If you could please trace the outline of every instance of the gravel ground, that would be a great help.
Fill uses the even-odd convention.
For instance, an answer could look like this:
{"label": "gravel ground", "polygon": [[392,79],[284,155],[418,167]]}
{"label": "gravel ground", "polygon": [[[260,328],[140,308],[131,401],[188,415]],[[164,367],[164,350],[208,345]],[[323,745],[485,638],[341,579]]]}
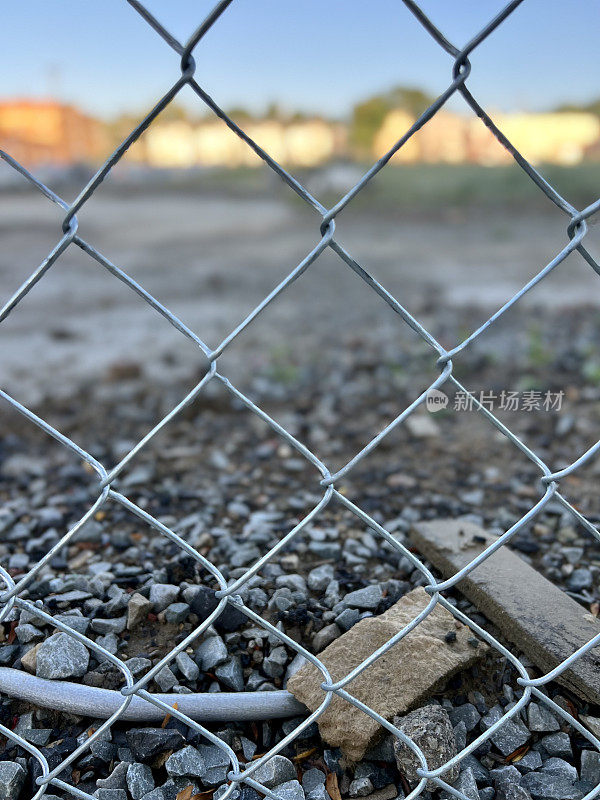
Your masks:
{"label": "gravel ground", "polygon": [[[213,384],[131,463],[117,482],[121,492],[173,529],[220,568],[227,579],[235,579],[311,510],[321,497],[317,474],[283,439]],[[118,655],[140,676],[195,627],[212,609],[208,578],[189,557],[116,503],[107,504],[31,588],[28,597]],[[416,520],[467,515],[491,530],[503,531],[531,507],[539,495],[538,470],[501,439],[477,413],[444,411],[398,428],[342,482],[343,491],[404,543]],[[300,347],[246,375],[239,388],[334,468],[339,468],[427,385],[431,360],[417,346],[393,347],[376,332],[370,337],[342,334],[330,343],[332,355],[306,364]],[[262,569],[240,592],[248,606],[315,653],[362,618],[380,613],[422,581],[422,576],[346,511],[332,505]],[[600,385],[591,378],[590,352],[600,330],[595,314],[562,314],[550,344],[543,337],[506,351],[500,366],[496,348],[476,350],[461,361],[461,379],[472,389],[532,388],[566,392],[561,412],[506,412],[502,419],[552,465],[566,464],[593,442],[599,414]],[[14,578],[24,575],[95,498],[95,478],[75,459],[11,412],[4,417],[0,479],[2,504],[0,558]],[[581,797],[600,780],[600,761],[586,740],[535,702],[512,724],[466,759],[455,787],[480,800],[566,800]],[[119,724],[63,777],[85,791],[98,791],[99,800],[182,800],[182,789],[208,798],[224,781],[227,769],[218,750],[172,718],[164,728],[148,730]],[[157,389],[146,378],[142,367],[128,362],[113,365],[101,381],[60,402],[46,401],[42,415],[106,464],[115,463],[180,398],[199,375]],[[231,611],[149,686],[152,691],[267,691],[284,687],[296,653],[239,614]],[[284,750],[265,780],[287,798],[325,799],[325,776],[335,772],[342,797],[403,798],[410,785],[398,770],[389,738],[357,765],[346,764],[338,751],[325,748],[313,726]],[[600,562],[598,544],[552,503],[511,543],[518,553],[593,613],[598,613]],[[121,673],[75,645],[66,657],[65,638],[29,615],[15,613],[1,629],[0,663],[58,679],[72,678],[96,687],[121,687]],[[430,698],[447,711],[459,748],[489,726],[521,696],[513,669],[494,653]],[[41,748],[53,767],[98,723],[3,699],[1,721]],[[292,721],[217,726],[213,729],[246,761],[267,750],[299,722]],[[29,793],[39,769],[35,760],[5,741],[0,772],[3,795],[10,800]],[[593,464],[563,483],[566,495],[597,525],[600,519],[596,488],[597,470]],[[554,684],[547,691],[559,705],[600,727],[600,712]],[[449,337],[477,321],[480,312],[437,311],[438,322]],[[449,593],[460,608],[501,638],[459,593]],[[353,593],[367,589],[368,603]],[[245,800],[256,792],[245,787]]]}

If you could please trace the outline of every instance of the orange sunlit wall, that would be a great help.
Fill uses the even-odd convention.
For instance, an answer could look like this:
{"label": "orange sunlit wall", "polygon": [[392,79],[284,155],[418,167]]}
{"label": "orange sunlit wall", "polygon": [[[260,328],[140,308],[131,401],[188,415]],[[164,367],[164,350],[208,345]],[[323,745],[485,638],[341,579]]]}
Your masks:
{"label": "orange sunlit wall", "polygon": [[0,102],[0,147],[26,166],[35,166],[41,164],[69,164],[95,161],[105,154],[108,145],[103,124],[97,120],[84,114],[72,106],[49,100],[12,100]]}

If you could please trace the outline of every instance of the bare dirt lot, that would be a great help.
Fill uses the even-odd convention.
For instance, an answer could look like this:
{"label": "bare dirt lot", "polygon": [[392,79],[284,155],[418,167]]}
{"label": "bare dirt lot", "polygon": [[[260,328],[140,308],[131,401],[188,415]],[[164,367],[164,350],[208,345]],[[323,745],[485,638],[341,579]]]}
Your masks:
{"label": "bare dirt lot", "polygon": [[[101,187],[79,215],[79,234],[155,296],[213,348],[306,256],[319,240],[319,218],[294,198],[288,187],[267,180],[240,192],[234,185],[210,191],[195,186],[181,191],[169,186],[112,184]],[[550,203],[486,203],[464,206],[458,193],[436,204],[406,202],[402,177],[382,193],[369,196],[369,190],[337,218],[336,239],[411,312],[443,335],[445,309],[481,308],[481,318],[498,308],[567,245],[566,220]],[[69,393],[74,386],[103,374],[111,364],[124,361],[143,364],[147,374],[159,381],[184,375],[199,357],[196,349],[146,306],[141,299],[73,245],[2,325],[0,360],[3,387],[23,400],[36,400],[49,393]],[[246,366],[284,358],[298,346],[306,357],[330,351],[342,333],[389,342],[410,339],[408,328],[330,251],[326,251],[301,279],[286,290],[236,342],[224,358]],[[61,237],[61,210],[33,191],[0,193],[0,283],[5,300],[24,281]],[[554,271],[482,340],[484,347],[505,349],[516,327],[524,337],[564,308],[598,305],[598,277],[576,254]],[[72,185],[63,191],[68,198],[77,192]],[[442,339],[449,348],[459,340]]]}

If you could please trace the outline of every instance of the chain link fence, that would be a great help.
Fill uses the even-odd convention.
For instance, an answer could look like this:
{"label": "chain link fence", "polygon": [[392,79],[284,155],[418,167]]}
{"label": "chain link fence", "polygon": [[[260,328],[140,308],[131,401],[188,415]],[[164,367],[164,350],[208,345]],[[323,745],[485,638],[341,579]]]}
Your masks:
{"label": "chain link fence", "polygon": [[[511,144],[466,87],[471,70],[470,56],[515,10],[523,0],[513,0],[462,48],[451,43],[413,0],[403,0],[417,21],[452,60],[452,78],[447,88],[399,139],[334,206],[328,209],[235,123],[204,90],[195,77],[194,52],[207,32],[227,10],[233,0],[221,0],[183,45],[137,0],[127,1],[180,58],[180,73],[169,90],[107,160],[71,204],[66,202],[5,152],[0,153],[4,161],[64,211],[61,238],[42,263],[2,307],[0,320],[4,320],[71,246],[78,247],[146,301],[151,308],[196,345],[207,368],[202,380],[114,466],[109,468],[2,390],[2,398],[20,413],[87,463],[98,479],[98,497],[86,513],[38,563],[16,582],[3,567],[0,623],[16,610],[27,611],[82,643],[100,658],[112,663],[123,674],[122,702],[117,710],[54,769],[38,748],[8,728],[0,725],[1,733],[36,758],[41,770],[35,800],[54,787],[83,800],[93,797],[64,780],[64,770],[75,763],[115,722],[132,716],[126,712],[134,697],[141,698],[184,723],[222,751],[230,763],[229,782],[220,790],[220,800],[230,797],[242,784],[253,787],[269,798],[278,795],[254,778],[262,765],[300,736],[327,708],[335,694],[354,705],[409,746],[420,762],[420,781],[407,797],[416,798],[424,793],[428,779],[444,789],[451,797],[469,799],[443,779],[448,770],[475,750],[535,698],[600,750],[600,742],[569,713],[550,699],[541,689],[600,642],[598,635],[547,674],[533,680],[517,657],[445,598],[443,592],[455,586],[536,517],[551,500],[563,506],[585,530],[600,541],[598,530],[560,493],[560,481],[590,460],[600,448],[600,440],[563,470],[555,471],[473,396],[473,407],[539,469],[542,489],[539,501],[515,524],[449,580],[437,581],[425,564],[363,510],[337,489],[340,480],[426,401],[428,392],[450,384],[468,394],[453,373],[453,359],[469,346],[500,317],[575,251],[600,275],[600,267],[584,245],[588,219],[600,209],[600,199],[581,210],[573,207]],[[317,214],[318,242],[305,258],[213,349],[133,279],[79,235],[77,215],[113,167],[186,85]],[[547,198],[565,214],[567,245],[533,278],[484,323],[449,351],[345,250],[335,233],[335,219],[402,147],[455,95],[461,95],[476,115]],[[440,376],[342,468],[332,474],[327,465],[230,382],[219,370],[219,356],[273,302],[329,248],[378,295],[431,347]],[[117,478],[140,451],[213,381],[221,383],[229,393],[268,425],[321,475],[322,498],[309,514],[240,577],[229,584],[219,569],[178,535],[113,487]],[[216,591],[218,606],[199,626],[144,675],[136,679],[124,662],[87,637],[41,610],[23,596],[31,583],[104,505],[118,503],[191,556],[210,577],[209,583]],[[323,661],[245,605],[239,594],[243,586],[329,505],[340,504],[411,562],[422,575],[431,601],[419,616],[342,679],[334,683]],[[444,765],[431,770],[421,749],[394,725],[352,695],[352,681],[415,628],[439,604],[515,666],[523,691],[522,697],[489,728]],[[205,632],[229,604],[240,610],[253,622],[313,664],[322,673],[322,704],[262,757],[242,765],[231,747],[202,725],[147,690],[153,678]],[[588,800],[600,794],[600,785],[584,796]]]}

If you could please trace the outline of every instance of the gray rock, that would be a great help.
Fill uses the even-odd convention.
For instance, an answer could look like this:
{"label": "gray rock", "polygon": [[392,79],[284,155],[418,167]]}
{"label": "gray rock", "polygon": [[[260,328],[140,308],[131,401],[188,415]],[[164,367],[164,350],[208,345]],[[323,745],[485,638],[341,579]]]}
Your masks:
{"label": "gray rock", "polygon": [[215,670],[215,675],[219,682],[233,691],[244,691],[244,683],[243,672],[241,662],[239,656],[232,656],[224,663],[218,666]]}
{"label": "gray rock", "polygon": [[[118,650],[119,640],[115,633],[109,633],[104,635],[98,636],[95,643],[102,647],[110,653],[114,655]],[[98,657],[102,660],[102,656]]]}
{"label": "gray rock", "polygon": [[100,788],[95,792],[95,796],[100,800],[127,800],[127,794],[125,789],[119,788]]}
{"label": "gray rock", "polygon": [[461,720],[458,725],[454,726],[454,735],[456,743],[457,749],[460,753],[466,746],[467,742],[467,730],[464,721]]}
{"label": "gray rock", "polygon": [[589,750],[584,750],[581,755],[581,768],[580,775],[581,781],[590,787],[594,787],[600,784],[600,752]]}
{"label": "gray rock", "polygon": [[282,612],[288,611],[296,605],[294,598],[290,589],[284,587],[276,590],[273,594],[268,604],[269,609]]}
{"label": "gray rock", "polygon": [[[117,754],[117,747],[110,740],[110,732],[105,730],[104,735],[109,738],[101,738],[93,742],[90,746],[90,752],[105,763],[109,764],[114,761]],[[87,738],[87,734],[85,732],[83,742]],[[78,744],[80,743],[78,739]]]}
{"label": "gray rock", "polygon": [[29,623],[18,625],[15,629],[16,634],[19,642],[22,644],[28,643],[37,640],[42,639],[44,635],[37,627]]}
{"label": "gray rock", "polygon": [[[514,716],[504,720],[502,724],[491,737],[491,741],[504,756],[508,756],[528,741],[531,735],[529,731],[518,716]],[[504,716],[504,712],[500,706],[495,706],[481,721],[481,726],[483,730],[487,730],[496,722]]]}
{"label": "gray rock", "polygon": [[164,666],[154,677],[154,680],[162,692],[167,692],[179,683],[172,670],[168,666]]}
{"label": "gray rock", "polygon": [[305,800],[304,792],[301,785],[296,778],[295,779],[276,786],[273,790],[274,792],[280,800]]}
{"label": "gray rock", "polygon": [[29,556],[24,553],[15,553],[10,556],[8,563],[8,568],[16,570],[24,570],[28,566],[29,560]]}
{"label": "gray rock", "polygon": [[176,624],[183,622],[187,619],[190,610],[190,606],[186,603],[171,603],[165,610],[164,613],[166,622]]}
{"label": "gray rock", "polygon": [[59,679],[82,676],[86,673],[89,663],[89,653],[86,647],[67,633],[59,632],[51,636],[42,643],[37,652],[36,669],[36,675],[41,678],[52,679]]}
{"label": "gray rock", "polygon": [[394,744],[395,738],[394,734],[388,733],[378,740],[365,754],[365,759],[372,761],[382,761],[389,764],[395,764]]}
{"label": "gray rock", "polygon": [[261,552],[255,544],[249,542],[235,548],[230,557],[230,563],[233,568],[246,566],[258,560],[261,556]]}
{"label": "gray rock", "polygon": [[315,568],[309,572],[307,579],[308,588],[316,592],[321,592],[325,590],[334,577],[334,569],[332,564],[324,564]]}
{"label": "gray rock", "polygon": [[199,794],[202,790],[198,782],[188,777],[176,777],[174,778],[170,778],[160,787],[166,800],[176,800],[177,796],[182,790],[186,790],[193,795]]}
{"label": "gray rock", "polygon": [[311,768],[304,773],[302,777],[302,786],[308,798],[310,798],[312,793],[318,792],[325,784],[326,774],[319,769],[315,768]]}
{"label": "gray rock", "polygon": [[0,761],[0,800],[17,800],[22,788],[27,774],[24,768],[18,762]]}
{"label": "gray rock", "polygon": [[530,772],[523,776],[522,781],[523,787],[527,789],[534,800],[579,800],[582,796],[581,791],[572,781],[551,773],[543,772]]}
{"label": "gray rock", "polygon": [[176,657],[176,663],[179,670],[186,680],[194,682],[199,676],[199,668],[195,661],[185,652],[181,652]]}
{"label": "gray rock", "polygon": [[[233,800],[239,800],[242,796],[242,792],[244,792],[244,800],[260,800],[260,795],[250,787],[244,787],[242,784],[243,788],[242,791],[235,789],[229,797]],[[214,789],[213,800],[219,800],[222,796],[230,787],[226,784]]]}
{"label": "gray rock", "polygon": [[73,614],[58,614],[54,616],[56,620],[68,626],[82,635],[86,634],[90,625],[90,619],[80,614]]}
{"label": "gray rock", "polygon": [[554,757],[572,759],[573,755],[569,735],[565,733],[555,733],[542,738],[541,743],[550,757]]}
{"label": "gray rock", "polygon": [[286,587],[293,591],[298,592],[306,598],[307,592],[307,587],[305,579],[300,574],[286,574],[276,577],[276,588]]}
{"label": "gray rock", "polygon": [[127,622],[127,618],[123,617],[121,618],[112,619],[94,618],[91,622],[91,627],[94,632],[101,634],[108,634],[110,633],[119,634],[125,630]]}
{"label": "gray rock", "polygon": [[339,614],[335,619],[336,625],[343,631],[347,631],[359,620],[360,616],[358,609],[353,609],[347,608]]}
{"label": "gray rock", "polygon": [[490,771],[490,777],[494,785],[497,789],[509,785],[521,785],[521,776],[515,766],[511,765],[507,765],[502,767],[497,768]]}
{"label": "gray rock", "polygon": [[179,594],[179,586],[168,584],[157,583],[152,585],[150,590],[149,599],[155,613],[165,610],[170,604],[175,602]]}
{"label": "gray rock", "polygon": [[256,587],[248,591],[248,603],[253,610],[260,611],[266,607],[268,602],[268,595],[260,588]]}
{"label": "gray rock", "polygon": [[354,608],[364,610],[375,610],[381,601],[383,596],[382,590],[380,584],[373,584],[358,590],[356,590],[345,595],[344,602],[349,608]]}
{"label": "gray rock", "polygon": [[134,677],[139,675],[150,669],[152,666],[151,660],[143,657],[133,657],[126,660],[125,664],[131,672]]}
{"label": "gray rock", "polygon": [[288,660],[288,655],[284,646],[276,646],[271,649],[269,655],[262,661],[262,669],[265,675],[272,678],[279,678],[284,674],[286,665]]}
{"label": "gray rock", "polygon": [[310,794],[305,791],[306,796],[307,800],[331,800],[330,796],[326,789],[325,784],[322,784],[314,789]]}
{"label": "gray rock", "polygon": [[154,789],[155,785],[152,770],[149,766],[141,763],[132,763],[127,766],[126,782],[129,792],[133,800],[139,800]]}
{"label": "gray rock", "polygon": [[322,599],[322,603],[326,606],[331,609],[338,603],[340,602],[340,586],[338,580],[332,580],[328,585],[325,594]]}
{"label": "gray rock", "polygon": [[204,785],[213,786],[217,786],[221,784],[226,780],[228,772],[231,767],[228,755],[218,747],[214,745],[202,745],[198,749],[204,761],[207,770],[201,780]]}
{"label": "gray rock", "polygon": [[[474,774],[472,769],[467,767],[467,768],[462,769],[457,780],[454,785],[454,788],[462,792],[470,800],[480,800],[480,796]],[[444,778],[444,774],[440,777]]]}
{"label": "gray rock", "polygon": [[538,770],[542,765],[542,761],[541,754],[535,750],[529,750],[519,761],[515,763],[516,768],[518,769],[520,773],[524,774],[528,772]]}
{"label": "gray rock", "polygon": [[110,775],[103,779],[101,778],[97,780],[97,786],[102,789],[126,789],[126,777],[128,764],[124,762],[118,762],[114,767]]}
{"label": "gray rock", "polygon": [[330,644],[342,634],[338,626],[334,623],[326,626],[315,634],[312,641],[313,648],[315,652],[319,652]]}
{"label": "gray rock", "polygon": [[[410,738],[423,752],[429,769],[437,769],[457,754],[456,742],[448,714],[441,706],[429,705],[411,712],[402,718],[395,718],[394,723],[398,729]],[[420,779],[417,773],[420,763],[413,751],[402,740],[396,739],[394,746],[397,766],[411,784],[416,784]],[[460,766],[455,765],[443,774],[443,779],[451,785],[458,779]],[[431,780],[425,786],[430,792],[438,786]]]}
{"label": "gray rock", "polygon": [[239,742],[242,749],[242,753],[244,757],[247,761],[251,761],[256,753],[257,748],[257,744],[251,741],[243,736],[239,736]]}
{"label": "gray rock", "polygon": [[228,649],[220,636],[211,636],[203,641],[198,647],[194,653],[195,659],[203,671],[212,671],[219,665],[225,662],[228,657]]}
{"label": "gray rock", "polygon": [[481,715],[472,703],[466,703],[458,707],[454,707],[449,713],[449,715],[452,725],[455,726],[460,722],[464,722],[467,732],[472,731],[479,723],[481,719]]}
{"label": "gray rock", "polygon": [[527,708],[528,724],[529,729],[534,732],[554,732],[560,730],[560,725],[554,714],[542,704],[530,702]]}
{"label": "gray rock", "polygon": [[179,731],[159,728],[141,728],[139,729],[132,729],[126,732],[127,743],[137,761],[147,761],[153,758],[162,752],[169,750],[175,750],[181,747],[184,742],[183,737]]}
{"label": "gray rock", "polygon": [[290,760],[280,755],[275,755],[264,764],[256,770],[253,777],[267,788],[272,789],[276,786],[296,779],[296,769]]}
{"label": "gray rock", "polygon": [[588,568],[582,567],[574,570],[568,578],[566,582],[569,589],[574,592],[580,592],[585,589],[589,589],[593,583],[593,576],[591,572]]}
{"label": "gray rock", "polygon": [[167,760],[165,764],[166,771],[170,776],[175,777],[189,776],[202,778],[206,772],[206,765],[202,756],[198,750],[191,746],[186,746],[181,750],[172,754]]}
{"label": "gray rock", "polygon": [[311,541],[308,546],[308,549],[320,559],[329,559],[336,560],[340,558],[341,554],[341,546],[338,542],[324,541],[323,542],[317,541]]}
{"label": "gray rock", "polygon": [[[507,783],[497,790],[495,797],[495,800],[532,800],[531,795],[525,787],[518,784],[511,783]],[[481,800],[483,800],[483,789],[480,793]]]}
{"label": "gray rock", "polygon": [[161,787],[157,787],[146,794],[142,796],[141,800],[166,800],[165,795]]}
{"label": "gray rock", "polygon": [[25,731],[22,735],[25,740],[39,747],[47,744],[53,732],[53,729],[40,729],[32,728],[32,729]]}
{"label": "gray rock", "polygon": [[490,783],[490,775],[489,770],[484,767],[476,757],[471,754],[461,760],[460,765],[462,769],[470,768],[478,785],[483,783],[484,784]]}
{"label": "gray rock", "polygon": [[577,769],[571,764],[563,759],[554,757],[547,760],[540,771],[554,774],[562,777],[567,780],[576,781],[578,777]]}

